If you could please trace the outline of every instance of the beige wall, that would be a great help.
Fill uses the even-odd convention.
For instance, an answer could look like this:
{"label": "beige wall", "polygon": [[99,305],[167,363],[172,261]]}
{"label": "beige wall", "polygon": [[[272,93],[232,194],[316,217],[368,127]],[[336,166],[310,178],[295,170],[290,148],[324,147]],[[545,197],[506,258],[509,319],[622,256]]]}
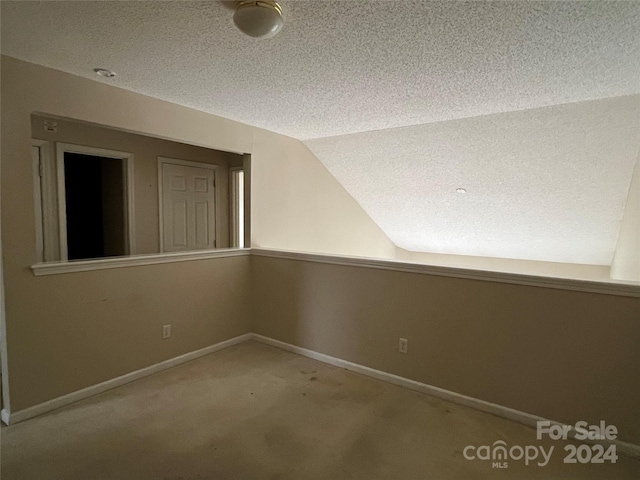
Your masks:
{"label": "beige wall", "polygon": [[560,278],[605,281],[610,279],[610,266],[561,263],[489,257],[454,255],[409,251],[396,247],[395,254],[395,260],[412,262],[430,265],[479,270],[513,273]]}
{"label": "beige wall", "polygon": [[[252,260],[253,308],[253,328],[256,333],[376,369],[547,418],[570,423],[584,419],[594,424],[603,419],[619,428],[621,439],[640,444],[640,374],[640,298],[634,298],[374,269],[254,256]],[[409,339],[409,354],[401,355],[397,351],[399,337]]]}
{"label": "beige wall", "polygon": [[[17,411],[71,392],[244,333],[249,332],[248,294],[249,257],[245,256],[38,277],[34,277],[29,268],[35,261],[34,209],[29,146],[31,112],[41,112],[148,133],[164,138],[172,138],[209,147],[239,152],[251,150],[251,129],[246,126],[63,73],[2,57],[2,233],[11,410]],[[162,324],[172,323],[172,338],[161,340]]]}
{"label": "beige wall", "polygon": [[[38,277],[34,277],[29,268],[36,261],[34,204],[30,152],[30,114],[40,112],[218,150],[252,154],[252,229],[260,244],[278,248],[312,248],[320,251],[374,255],[390,244],[373,223],[299,141],[219,117],[61,72],[2,56],[2,232],[11,410],[16,411],[82,388],[249,331],[248,301],[249,257],[239,257]],[[172,323],[172,339],[161,341],[161,324]],[[150,221],[137,217],[136,222]]]}
{"label": "beige wall", "polygon": [[[2,57],[2,232],[11,410],[16,411],[108,379],[252,330],[304,347],[524,411],[564,421],[604,419],[619,426],[622,438],[639,444],[640,354],[640,303],[639,299],[280,259],[238,257],[35,277],[28,267],[35,262],[34,214],[29,146],[31,112],[40,112],[92,122],[221,150],[252,153],[252,215],[254,244],[267,247],[367,256],[394,256],[392,244],[299,141],[54,70]],[[409,356],[395,353],[400,335],[409,338]],[[161,341],[161,324],[173,323],[172,339]]]}
{"label": "beige wall", "polygon": [[218,219],[219,229],[218,247],[224,248],[229,246],[229,212],[228,169],[230,165],[241,164],[242,156],[236,154],[189,145],[82,123],[72,122],[59,119],[53,119],[57,124],[57,132],[46,132],[43,127],[44,120],[53,120],[47,116],[33,115],[31,125],[33,138],[54,142],[61,142],[127,152],[134,154],[134,192],[136,244],[138,254],[158,253],[160,248],[159,239],[159,230],[158,175],[157,160],[159,156],[209,164],[218,165],[216,186],[219,217]]}
{"label": "beige wall", "polygon": [[[250,331],[247,307],[249,301],[248,294],[249,256],[66,274],[31,278],[28,271],[18,277],[6,276],[7,324],[11,409],[15,411],[189,352],[205,347]],[[161,339],[163,324],[172,324],[172,337],[166,341]],[[4,270],[10,274],[8,261]]]}
{"label": "beige wall", "polygon": [[615,279],[640,282],[640,153],[635,167],[631,182],[624,215],[621,224],[616,248],[611,268],[611,277]]}
{"label": "beige wall", "polygon": [[256,129],[254,135],[254,149],[252,157],[252,245],[260,247],[370,257],[392,258],[396,247],[306,146],[299,141],[263,130]]}

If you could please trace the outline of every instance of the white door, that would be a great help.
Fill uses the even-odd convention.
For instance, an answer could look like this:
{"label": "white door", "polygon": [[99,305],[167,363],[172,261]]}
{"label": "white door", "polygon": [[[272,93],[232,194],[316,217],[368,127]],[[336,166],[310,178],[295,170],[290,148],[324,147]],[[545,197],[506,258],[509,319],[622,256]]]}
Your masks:
{"label": "white door", "polygon": [[188,250],[207,249],[212,249],[216,247],[215,228],[215,169],[166,163],[162,163],[162,187],[163,251],[167,252]]}

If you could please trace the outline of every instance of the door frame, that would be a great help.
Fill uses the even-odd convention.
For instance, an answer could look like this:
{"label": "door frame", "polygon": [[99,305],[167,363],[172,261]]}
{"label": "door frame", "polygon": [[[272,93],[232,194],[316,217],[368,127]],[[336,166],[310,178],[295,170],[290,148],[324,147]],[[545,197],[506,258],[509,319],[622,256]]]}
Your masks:
{"label": "door frame", "polygon": [[[229,167],[229,217],[230,237],[230,248],[239,248],[240,240],[240,231],[244,232],[245,226],[244,221],[241,229],[238,223],[239,207],[237,200],[240,188],[243,193],[245,185],[244,178],[245,175],[243,166]],[[242,183],[236,181],[236,174],[240,173],[242,171]],[[244,234],[241,240],[242,240],[243,248],[246,248]],[[243,211],[244,209],[244,194],[242,199]],[[246,210],[243,216],[246,215]]]}
{"label": "door frame", "polygon": [[59,239],[57,205],[57,195],[55,163],[53,159],[52,150],[54,142],[36,139],[31,139],[31,148],[38,148],[38,158],[34,157],[32,149],[32,166],[34,190],[36,239],[37,245],[36,253],[38,262],[58,261],[60,252]]}
{"label": "door frame", "polygon": [[[48,142],[41,140],[32,139],[31,146],[32,166],[34,201],[35,226],[36,254],[37,262],[45,261],[44,229],[43,194],[44,181],[43,176],[43,171],[46,161],[45,156],[47,155],[46,151],[48,148]],[[38,150],[35,153],[34,149]]]}
{"label": "door frame", "polygon": [[214,229],[216,246],[220,237],[220,202],[218,184],[218,174],[219,166],[215,164],[177,159],[169,157],[157,156],[158,182],[158,209],[159,231],[159,239],[160,253],[166,253],[164,247],[164,224],[163,191],[163,165],[167,164],[201,168],[213,170],[214,183],[215,216]]}
{"label": "door frame", "polygon": [[125,214],[125,255],[135,255],[136,251],[134,203],[134,157],[132,153],[58,142],[56,148],[57,189],[58,203],[58,213],[60,261],[68,261],[68,256],[66,218],[66,202],[64,160],[64,153],[72,153],[117,159],[123,160],[123,173]]}

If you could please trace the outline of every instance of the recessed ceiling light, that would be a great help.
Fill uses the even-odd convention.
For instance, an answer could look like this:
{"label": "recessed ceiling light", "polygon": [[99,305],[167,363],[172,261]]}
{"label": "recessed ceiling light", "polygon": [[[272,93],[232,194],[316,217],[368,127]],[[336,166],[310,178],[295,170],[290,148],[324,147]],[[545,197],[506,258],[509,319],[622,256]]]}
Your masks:
{"label": "recessed ceiling light", "polygon": [[463,188],[457,188],[456,191],[458,194],[466,194],[467,192],[467,190]]}
{"label": "recessed ceiling light", "polygon": [[116,76],[116,73],[110,70],[101,68],[94,68],[94,70],[93,70],[97,75],[108,78],[112,78]]}

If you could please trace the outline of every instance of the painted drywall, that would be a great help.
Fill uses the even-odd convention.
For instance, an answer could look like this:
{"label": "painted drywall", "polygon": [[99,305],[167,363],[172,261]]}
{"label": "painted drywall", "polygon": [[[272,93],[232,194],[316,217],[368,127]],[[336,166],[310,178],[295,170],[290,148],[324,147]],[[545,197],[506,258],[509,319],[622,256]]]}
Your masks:
{"label": "painted drywall", "polygon": [[[612,260],[629,185],[640,144],[640,95],[627,96],[504,113],[310,140],[305,143],[398,247],[413,251],[454,255],[496,257],[558,263],[571,263],[609,266]],[[466,194],[457,193],[458,188],[466,189]]]}
{"label": "painted drywall", "polygon": [[382,231],[310,151],[299,141],[263,130],[256,129],[254,133],[254,149],[252,157],[252,245],[259,247],[371,257],[393,258],[395,246]]}
{"label": "painted drywall", "polygon": [[[34,277],[29,267],[36,262],[35,220],[30,150],[30,115],[39,112],[203,147],[238,153],[252,153],[251,195],[253,232],[261,245],[283,249],[315,249],[321,252],[375,256],[391,243],[310,153],[295,139],[269,133],[250,126],[76,76],[2,56],[2,237],[6,306],[7,347],[11,408],[14,412],[103,381],[212,344],[249,331],[248,301],[249,257],[241,257]],[[172,339],[161,341],[161,325],[172,323]]]}
{"label": "painted drywall", "polygon": [[[67,393],[252,330],[294,344],[469,395],[560,420],[605,418],[620,427],[621,437],[637,443],[640,436],[636,406],[640,396],[638,299],[286,260],[241,257],[34,277],[28,267],[35,261],[34,219],[29,148],[31,112],[38,111],[112,126],[217,149],[252,153],[252,220],[257,243],[268,247],[372,256],[389,251],[388,245],[348,196],[298,141],[223,119],[10,58],[2,58],[2,232],[11,410],[17,411]],[[399,335],[409,338],[409,355],[400,358],[395,351]],[[161,341],[161,324],[173,323],[172,339]]]}
{"label": "painted drywall", "polygon": [[[174,109],[171,105],[66,74],[3,58],[2,75],[2,222],[7,341],[11,410],[16,411],[100,382],[250,331],[247,304],[249,258],[238,257],[39,277],[34,277],[28,267],[35,262],[35,230],[29,145],[31,112],[38,111],[125,128],[132,131],[146,131],[161,137],[174,136],[183,140],[236,151],[250,150],[251,131],[241,125],[183,109]],[[172,323],[172,338],[162,341],[162,324]]]}
{"label": "painted drywall", "polygon": [[611,268],[611,278],[615,279],[640,282],[640,153],[635,167],[629,190],[625,211],[621,224],[614,256]]}
{"label": "painted drywall", "polygon": [[490,257],[455,255],[408,251],[397,247],[395,253],[395,259],[403,261],[430,265],[498,272],[515,273],[560,278],[605,281],[610,280],[610,267],[601,265],[590,265],[535,261]]}
{"label": "painted drywall", "polygon": [[[579,420],[595,423],[603,420],[618,427],[621,439],[638,444],[640,440],[640,419],[637,408],[640,397],[640,299],[635,298],[490,282],[313,262],[252,256],[253,332],[376,369],[540,416],[572,424]],[[397,351],[399,337],[408,338],[409,352],[404,356]]]}
{"label": "painted drywall", "polygon": [[105,66],[118,72],[118,82],[126,88],[299,138],[316,138],[411,125],[639,93],[640,59],[637,50],[640,4],[632,1],[387,1],[383,0],[317,1],[283,1],[285,27],[277,36],[264,43],[245,36],[233,26],[231,10],[219,1],[142,2],[104,1],[65,2],[2,1],[2,50],[5,54],[90,78],[94,66]]}
{"label": "painted drywall", "polygon": [[[158,156],[203,163],[218,165],[216,184],[217,191],[219,235],[217,246],[221,248],[229,248],[229,212],[228,169],[230,164],[241,164],[242,157],[236,154],[189,145],[82,123],[74,122],[37,115],[33,115],[31,125],[33,138],[54,142],[60,142],[126,152],[134,154],[134,190],[136,249],[137,254],[159,253],[160,249],[159,234],[158,171]],[[57,132],[49,132],[44,129],[44,121],[56,121]]]}

